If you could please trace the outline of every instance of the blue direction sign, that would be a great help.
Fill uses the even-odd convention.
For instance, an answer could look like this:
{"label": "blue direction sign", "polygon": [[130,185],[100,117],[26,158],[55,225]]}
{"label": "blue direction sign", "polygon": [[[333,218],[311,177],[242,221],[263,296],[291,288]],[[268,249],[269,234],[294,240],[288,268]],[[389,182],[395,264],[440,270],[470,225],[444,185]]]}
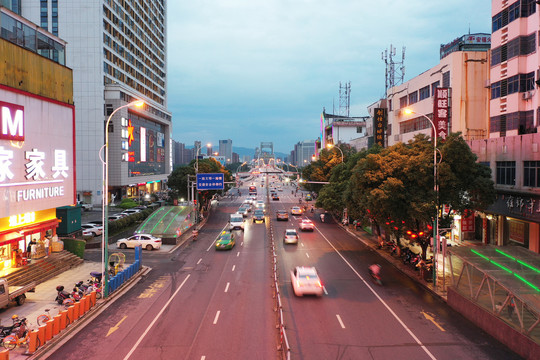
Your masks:
{"label": "blue direction sign", "polygon": [[197,174],[197,190],[220,190],[224,189],[224,173],[204,173],[202,174]]}

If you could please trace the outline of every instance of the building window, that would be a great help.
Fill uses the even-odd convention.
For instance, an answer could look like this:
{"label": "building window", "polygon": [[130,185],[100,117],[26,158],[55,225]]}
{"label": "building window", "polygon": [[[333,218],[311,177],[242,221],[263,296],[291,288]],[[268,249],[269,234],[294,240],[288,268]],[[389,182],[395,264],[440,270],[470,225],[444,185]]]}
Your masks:
{"label": "building window", "polygon": [[420,89],[419,92],[420,101],[430,97],[430,92],[429,85]]}
{"label": "building window", "polygon": [[48,0],[40,0],[40,25],[42,28],[47,30],[48,28]]}
{"label": "building window", "polygon": [[[536,11],[536,1],[534,0],[521,0],[521,17],[527,17],[535,13]],[[516,2],[519,3],[519,1]]]}
{"label": "building window", "polygon": [[417,102],[418,100],[418,92],[416,91],[414,92],[409,94],[409,104],[413,104]]}
{"label": "building window", "polygon": [[492,83],[491,86],[491,99],[495,99],[500,97],[501,95],[501,83],[499,80],[498,82]]}
{"label": "building window", "polygon": [[388,110],[391,111],[392,111],[392,101],[390,98],[388,101]]}
{"label": "building window", "polygon": [[404,108],[407,107],[408,103],[407,105],[407,96],[405,96],[400,98],[400,108]]}
{"label": "building window", "polygon": [[498,47],[491,50],[491,66],[494,66],[500,63],[501,61],[501,47]]}
{"label": "building window", "polygon": [[523,186],[531,187],[540,187],[540,161],[524,161]]}
{"label": "building window", "polygon": [[439,87],[440,85],[440,81],[437,81],[431,84],[431,93],[433,97],[435,93],[435,89]]}
{"label": "building window", "polygon": [[450,86],[450,71],[443,73],[442,83],[442,87],[445,88],[449,88]]}
{"label": "building window", "polygon": [[503,24],[502,23],[502,13],[498,13],[492,17],[492,33],[496,31],[501,28],[502,28]]}
{"label": "building window", "polygon": [[496,184],[501,185],[515,185],[515,178],[516,170],[515,165],[516,165],[515,161],[496,161]]}
{"label": "building window", "polygon": [[507,93],[510,94],[515,93],[519,91],[519,75],[514,75],[516,76],[509,77],[507,80]]}
{"label": "building window", "polygon": [[535,89],[535,79],[534,72],[531,72],[527,74],[520,74],[520,92],[530,91]]}
{"label": "building window", "polygon": [[360,127],[356,127],[356,133],[362,133],[362,129],[364,128]]}

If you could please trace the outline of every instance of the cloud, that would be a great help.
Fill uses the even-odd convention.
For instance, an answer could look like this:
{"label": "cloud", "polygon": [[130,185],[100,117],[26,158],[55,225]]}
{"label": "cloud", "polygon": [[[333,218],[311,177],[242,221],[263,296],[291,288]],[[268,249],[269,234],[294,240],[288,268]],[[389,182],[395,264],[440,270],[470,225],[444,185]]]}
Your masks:
{"label": "cloud", "polygon": [[[288,153],[298,141],[319,136],[319,116],[324,106],[328,112],[337,101],[339,82],[351,82],[351,104],[371,104],[383,95],[385,67],[380,55],[392,43],[401,54],[401,47],[406,46],[406,81],[439,63],[439,46],[467,33],[470,25],[472,32],[490,32],[490,4],[483,2],[457,1],[380,0],[375,2],[358,0],[236,0],[230,1],[199,0],[168,2],[168,109],[173,112],[173,139],[190,144],[195,140],[217,143],[219,139],[231,138],[235,146],[256,147],[263,141],[273,141],[275,149]],[[354,116],[367,115],[367,110],[354,105]]]}

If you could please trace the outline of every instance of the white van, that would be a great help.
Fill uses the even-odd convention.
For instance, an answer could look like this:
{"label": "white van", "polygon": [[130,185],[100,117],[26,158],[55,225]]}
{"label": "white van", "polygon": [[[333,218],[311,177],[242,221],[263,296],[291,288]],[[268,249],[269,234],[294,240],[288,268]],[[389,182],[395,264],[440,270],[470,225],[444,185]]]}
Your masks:
{"label": "white van", "polygon": [[244,230],[244,220],[243,215],[239,213],[235,213],[230,215],[229,227],[229,231],[231,231],[237,229]]}

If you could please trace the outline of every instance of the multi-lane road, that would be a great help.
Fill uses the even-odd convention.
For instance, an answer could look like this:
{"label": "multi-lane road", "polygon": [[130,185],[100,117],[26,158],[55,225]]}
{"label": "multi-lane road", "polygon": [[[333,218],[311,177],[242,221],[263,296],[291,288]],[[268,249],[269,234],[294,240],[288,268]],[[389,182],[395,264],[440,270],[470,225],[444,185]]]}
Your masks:
{"label": "multi-lane road", "polygon": [[[299,201],[284,184],[278,201],[267,201],[265,224],[254,224],[248,216],[244,232],[236,230],[236,245],[231,251],[215,251],[213,244],[219,234],[226,227],[229,214],[235,212],[246,196],[222,200],[200,233],[198,240],[172,253],[145,252],[144,264],[153,268],[150,273],[50,357],[65,359],[192,359],[196,360],[225,359],[280,359],[276,306],[272,286],[271,233],[275,241],[278,258],[278,269],[284,316],[292,359],[515,359],[519,358],[385,262],[356,238],[332,222],[321,223],[316,214],[309,213],[281,222],[275,221],[275,210],[289,209]],[[288,272],[297,265],[316,266],[324,283],[325,293],[322,297],[294,297]],[[316,225],[315,231],[300,233],[299,245],[284,245],[281,239],[286,228],[298,228],[298,221],[306,217],[311,218]],[[383,286],[374,285],[368,277],[367,266],[376,262],[383,266]],[[266,191],[258,181],[259,199],[267,200]]]}

